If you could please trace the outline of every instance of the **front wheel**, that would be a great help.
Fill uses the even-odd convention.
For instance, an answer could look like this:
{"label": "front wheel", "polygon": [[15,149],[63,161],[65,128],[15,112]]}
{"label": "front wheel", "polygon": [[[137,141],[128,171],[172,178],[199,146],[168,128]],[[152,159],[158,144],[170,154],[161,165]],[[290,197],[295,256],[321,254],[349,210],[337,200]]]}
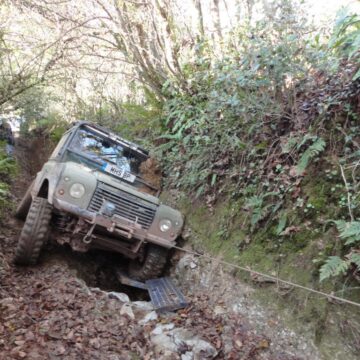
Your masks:
{"label": "front wheel", "polygon": [[167,261],[168,249],[153,244],[149,244],[146,250],[145,259],[141,262],[134,260],[130,261],[128,271],[130,277],[136,280],[143,281],[161,276]]}
{"label": "front wheel", "polygon": [[52,206],[48,203],[47,199],[35,197],[32,202],[18,241],[18,243],[15,254],[14,263],[25,265],[35,264],[37,261],[42,247],[46,241],[49,233],[52,210]]}

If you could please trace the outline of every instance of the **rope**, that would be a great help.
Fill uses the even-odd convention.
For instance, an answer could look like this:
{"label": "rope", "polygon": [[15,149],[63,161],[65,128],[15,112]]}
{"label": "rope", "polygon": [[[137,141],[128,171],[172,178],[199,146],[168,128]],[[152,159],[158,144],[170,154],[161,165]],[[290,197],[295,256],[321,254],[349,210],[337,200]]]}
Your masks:
{"label": "rope", "polygon": [[171,247],[192,255],[205,258],[212,261],[216,261],[219,263],[253,274],[261,276],[265,278],[270,279],[277,283],[281,283],[286,284],[290,286],[308,291],[324,297],[328,299],[336,300],[337,301],[355,306],[360,308],[360,303],[356,302],[324,292],[311,288],[286,280],[284,280],[275,276],[270,275],[257,271],[235,264],[228,262],[223,260],[217,259],[209,255],[203,254],[193,251],[192,251],[176,246]]}

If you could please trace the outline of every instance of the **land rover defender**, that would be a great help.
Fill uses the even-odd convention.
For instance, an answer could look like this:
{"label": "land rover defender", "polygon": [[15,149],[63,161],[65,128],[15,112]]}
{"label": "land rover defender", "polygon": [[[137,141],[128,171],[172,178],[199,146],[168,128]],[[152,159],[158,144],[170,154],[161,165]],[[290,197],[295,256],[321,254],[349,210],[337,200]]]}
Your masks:
{"label": "land rover defender", "polygon": [[50,230],[56,232],[55,239],[62,244],[68,243],[76,251],[86,252],[91,249],[98,249],[120,253],[129,258],[129,276],[140,281],[159,276],[163,270],[167,259],[168,250],[174,246],[183,226],[183,217],[178,211],[160,202],[158,189],[152,184],[145,180],[141,170],[143,164],[150,160],[149,153],[141,147],[122,138],[109,130],[89,122],[82,121],[74,124],[63,136],[48,160],[44,165],[27,191],[16,211],[16,216],[26,221],[19,237],[15,257],[15,263],[27,265],[36,263],[42,248],[48,237]]}

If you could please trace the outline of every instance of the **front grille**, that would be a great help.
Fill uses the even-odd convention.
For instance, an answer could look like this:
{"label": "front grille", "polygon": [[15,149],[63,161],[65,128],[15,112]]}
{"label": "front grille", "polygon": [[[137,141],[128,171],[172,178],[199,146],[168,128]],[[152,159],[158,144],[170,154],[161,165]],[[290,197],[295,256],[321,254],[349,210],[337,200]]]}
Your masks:
{"label": "front grille", "polygon": [[124,191],[101,182],[99,182],[96,189],[89,206],[87,210],[98,212],[103,204],[103,200],[109,201],[116,206],[115,214],[135,222],[137,219],[137,223],[141,225],[144,229],[148,229],[152,223],[157,209],[157,205],[153,204],[134,195],[128,193]]}

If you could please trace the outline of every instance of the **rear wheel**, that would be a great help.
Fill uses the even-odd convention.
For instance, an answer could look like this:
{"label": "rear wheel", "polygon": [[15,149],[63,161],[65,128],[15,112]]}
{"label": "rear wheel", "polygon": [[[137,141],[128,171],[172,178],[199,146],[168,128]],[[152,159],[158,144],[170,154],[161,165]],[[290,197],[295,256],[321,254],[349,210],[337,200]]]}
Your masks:
{"label": "rear wheel", "polygon": [[32,186],[34,184],[31,184],[27,190],[21,201],[18,206],[15,212],[15,217],[19,219],[24,221],[25,220],[30,208],[32,200],[31,194]]}
{"label": "rear wheel", "polygon": [[42,247],[46,241],[49,233],[51,216],[52,210],[52,206],[48,203],[47,199],[35,197],[32,202],[27,217],[19,238],[14,259],[15,263],[26,265],[35,264],[37,261]]}
{"label": "rear wheel", "polygon": [[159,277],[162,273],[164,269],[165,265],[167,261],[168,249],[153,244],[149,244],[146,250],[145,259],[141,262],[134,260],[129,263],[128,272],[130,277],[136,280],[143,281]]}

